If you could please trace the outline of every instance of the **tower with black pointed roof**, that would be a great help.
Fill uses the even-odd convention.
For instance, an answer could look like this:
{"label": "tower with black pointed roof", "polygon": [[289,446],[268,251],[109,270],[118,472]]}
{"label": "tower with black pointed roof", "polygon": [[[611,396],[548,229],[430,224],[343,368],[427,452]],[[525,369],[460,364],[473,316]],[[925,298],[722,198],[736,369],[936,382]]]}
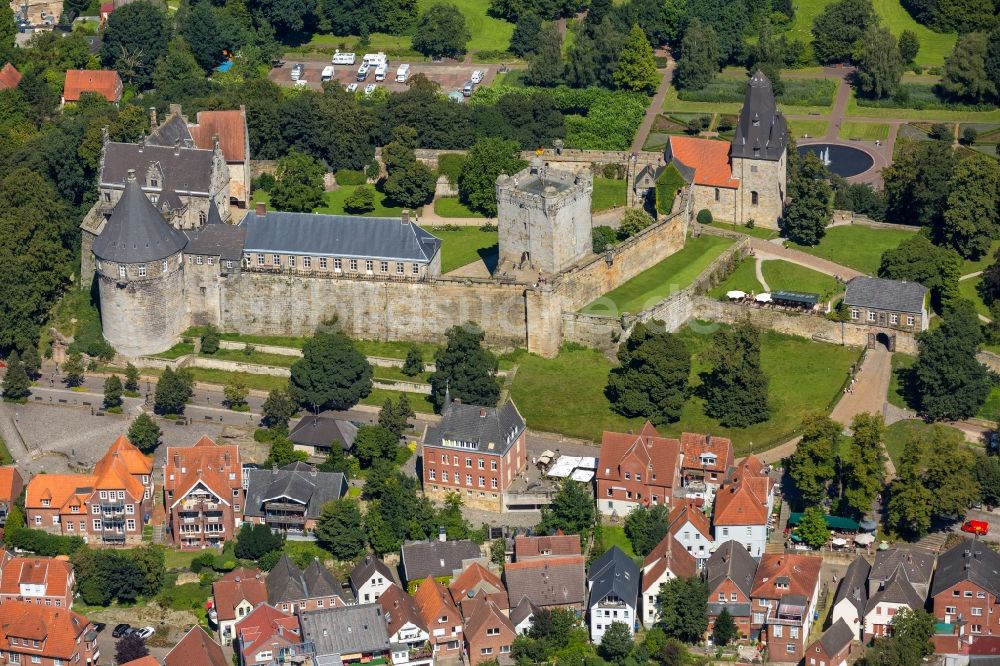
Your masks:
{"label": "tower with black pointed roof", "polygon": [[129,170],[122,195],[116,204],[101,235],[96,238],[92,247],[100,296],[103,336],[121,354],[137,356],[159,352],[172,347],[184,329],[187,321],[183,267],[183,251],[188,239],[184,233],[167,223],[142,191],[134,170]]}

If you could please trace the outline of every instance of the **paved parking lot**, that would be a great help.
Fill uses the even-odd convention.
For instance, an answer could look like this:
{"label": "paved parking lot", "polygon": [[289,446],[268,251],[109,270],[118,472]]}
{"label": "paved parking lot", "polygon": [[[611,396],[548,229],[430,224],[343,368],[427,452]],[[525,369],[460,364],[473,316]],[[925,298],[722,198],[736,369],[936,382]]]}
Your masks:
{"label": "paved parking lot", "polygon": [[[411,62],[409,77],[419,73],[440,84],[444,92],[460,91],[476,69],[481,70],[484,74],[482,85],[489,85],[495,76],[498,66],[494,64],[481,64],[477,65],[453,63]],[[323,69],[331,64],[329,59],[310,58],[299,58],[289,55],[282,66],[273,68],[268,75],[271,80],[283,86],[292,86],[291,73],[293,65],[300,63],[304,65],[305,72],[303,77],[314,90],[322,90],[320,79]],[[361,60],[360,54],[355,65],[334,65],[334,75],[333,80],[346,86],[351,83],[358,83],[359,90],[369,83],[375,83],[374,67],[370,69],[366,81],[358,82],[356,76]],[[407,84],[394,82],[397,68],[406,61],[390,60],[385,81],[376,83],[380,87],[384,87],[393,92],[400,92],[406,90]]]}

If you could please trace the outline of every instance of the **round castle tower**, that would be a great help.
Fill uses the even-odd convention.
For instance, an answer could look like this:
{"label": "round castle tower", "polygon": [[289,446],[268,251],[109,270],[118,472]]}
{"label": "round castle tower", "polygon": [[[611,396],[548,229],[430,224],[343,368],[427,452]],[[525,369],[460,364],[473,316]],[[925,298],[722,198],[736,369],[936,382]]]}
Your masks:
{"label": "round castle tower", "polygon": [[133,169],[129,170],[125,188],[100,236],[94,241],[92,249],[99,286],[101,317],[104,337],[121,355],[136,356],[156,353],[170,348],[184,329],[186,317],[182,252],[187,242],[186,235],[166,223],[142,191]]}

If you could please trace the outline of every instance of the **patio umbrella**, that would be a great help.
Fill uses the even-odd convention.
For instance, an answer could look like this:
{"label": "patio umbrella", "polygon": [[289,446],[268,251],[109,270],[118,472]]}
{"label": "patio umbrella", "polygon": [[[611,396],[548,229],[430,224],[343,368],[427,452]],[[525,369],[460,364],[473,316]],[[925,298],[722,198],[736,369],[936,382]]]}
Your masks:
{"label": "patio umbrella", "polygon": [[771,294],[766,292],[755,296],[755,301],[761,303],[766,303],[772,301]]}
{"label": "patio umbrella", "polygon": [[869,545],[875,541],[875,535],[869,532],[867,533],[862,533],[855,537],[855,543],[865,546]]}
{"label": "patio umbrella", "polygon": [[873,532],[877,526],[875,521],[866,519],[859,522],[859,527],[862,531],[869,532]]}
{"label": "patio umbrella", "polygon": [[879,550],[886,550],[890,547],[889,546],[888,542],[883,540],[884,541],[881,541],[878,547]]}
{"label": "patio umbrella", "polygon": [[726,293],[727,298],[735,300],[744,298],[747,294],[743,291],[737,290],[731,290]]}
{"label": "patio umbrella", "polygon": [[839,547],[845,546],[847,543],[846,539],[842,538],[836,538],[832,540],[832,545]]}

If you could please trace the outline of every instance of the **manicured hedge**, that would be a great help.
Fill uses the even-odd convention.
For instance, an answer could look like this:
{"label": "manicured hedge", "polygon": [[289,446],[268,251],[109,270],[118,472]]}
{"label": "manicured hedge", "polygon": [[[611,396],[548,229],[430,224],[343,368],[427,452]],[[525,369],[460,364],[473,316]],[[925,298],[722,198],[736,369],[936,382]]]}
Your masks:
{"label": "manicured hedge", "polygon": [[[789,79],[782,81],[783,91],[775,97],[781,104],[800,106],[827,106],[832,104],[837,82],[826,79]],[[747,82],[740,78],[718,77],[700,90],[679,90],[678,96],[681,101],[724,103],[738,103],[744,100]]]}

